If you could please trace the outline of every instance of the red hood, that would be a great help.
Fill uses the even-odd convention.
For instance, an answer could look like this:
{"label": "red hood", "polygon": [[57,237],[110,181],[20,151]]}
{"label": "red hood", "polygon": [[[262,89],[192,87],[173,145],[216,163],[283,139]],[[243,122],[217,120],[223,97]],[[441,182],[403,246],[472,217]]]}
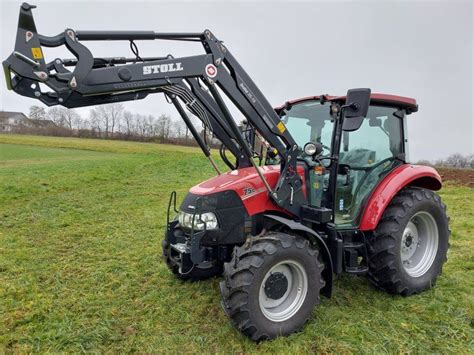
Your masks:
{"label": "red hood", "polygon": [[[214,177],[191,188],[190,192],[197,195],[207,195],[219,192],[231,190],[235,191],[242,200],[246,208],[249,215],[251,215],[262,212],[266,210],[282,210],[274,204],[271,200],[265,187],[262,181],[253,167],[249,167],[228,172]],[[263,166],[259,168],[272,189],[276,184],[280,175],[280,165],[273,165],[269,166]],[[303,180],[303,191],[306,195],[306,189],[304,175],[304,166],[298,166],[298,172]]]}

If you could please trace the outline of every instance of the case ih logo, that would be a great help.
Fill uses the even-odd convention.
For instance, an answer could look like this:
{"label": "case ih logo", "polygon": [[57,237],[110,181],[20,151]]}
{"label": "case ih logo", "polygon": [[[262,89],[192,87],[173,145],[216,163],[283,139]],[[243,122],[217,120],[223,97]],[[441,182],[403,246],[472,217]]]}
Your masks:
{"label": "case ih logo", "polygon": [[172,63],[155,65],[145,66],[143,68],[143,75],[147,75],[161,73],[172,72],[181,71],[184,69],[181,62],[176,62],[178,63]]}
{"label": "case ih logo", "polygon": [[213,78],[217,75],[217,69],[213,64],[209,64],[205,66],[205,71],[208,77]]}

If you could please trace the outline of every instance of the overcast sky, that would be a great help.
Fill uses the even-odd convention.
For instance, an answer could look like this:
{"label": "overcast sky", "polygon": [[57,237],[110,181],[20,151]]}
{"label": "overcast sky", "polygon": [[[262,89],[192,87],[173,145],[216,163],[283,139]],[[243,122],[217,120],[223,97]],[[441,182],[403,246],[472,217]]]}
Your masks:
{"label": "overcast sky", "polygon": [[[396,2],[378,1],[287,2],[235,2],[93,1],[52,1],[28,0],[39,7],[33,11],[39,34],[56,35],[68,27],[77,30],[151,30],[169,32],[197,32],[208,28],[225,43],[274,106],[278,106],[290,99],[323,93],[339,95],[354,87],[370,87],[373,92],[389,93],[416,98],[419,104],[419,112],[408,117],[409,123],[410,155],[412,160],[441,158],[455,152],[474,153],[473,72],[473,1],[400,1]],[[20,1],[0,0],[0,18],[1,60],[5,58],[13,51]],[[141,56],[159,56],[171,53],[177,56],[200,54],[203,48],[197,44],[144,41],[138,42]],[[179,117],[162,95],[153,95],[144,100],[124,104],[128,110],[145,114],[170,113],[175,120]],[[0,87],[0,110],[28,112],[29,105],[41,103],[7,91],[2,77]],[[95,56],[131,56],[127,42],[109,42],[105,43],[86,42]],[[46,61],[59,57],[71,58],[71,54],[59,49],[45,49]],[[81,114],[87,115],[88,109],[81,109]]]}

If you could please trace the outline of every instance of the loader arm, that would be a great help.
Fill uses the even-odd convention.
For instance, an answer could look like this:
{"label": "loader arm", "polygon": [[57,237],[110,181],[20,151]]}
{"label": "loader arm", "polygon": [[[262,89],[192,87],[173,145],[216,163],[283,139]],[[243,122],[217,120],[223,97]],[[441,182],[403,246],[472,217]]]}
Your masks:
{"label": "loader arm", "polygon": [[[3,63],[8,88],[21,95],[38,99],[49,106],[59,104],[70,108],[141,99],[152,93],[163,93],[170,98],[182,117],[184,112],[176,97],[180,98],[192,112],[207,124],[244,166],[249,163],[253,165],[277,205],[298,217],[302,206],[307,204],[302,188],[302,181],[296,171],[298,146],[268,101],[228,49],[208,29],[201,33],[164,33],[149,31],[77,31],[69,29],[55,36],[49,37],[38,34],[32,14],[33,6],[23,2],[20,12],[15,50]],[[168,40],[202,42],[205,54],[178,58],[168,57],[140,58],[137,51],[136,58],[103,59],[94,57],[82,42],[111,40],[130,41],[133,46],[135,40]],[[253,160],[253,153],[220,94],[227,96],[248,121],[279,154],[281,163],[281,173],[276,186],[271,188]],[[47,64],[43,56],[41,47],[57,47],[64,45],[77,59],[70,62],[58,58]],[[46,92],[41,89],[45,84],[51,91]],[[208,155],[200,142],[201,149]]]}

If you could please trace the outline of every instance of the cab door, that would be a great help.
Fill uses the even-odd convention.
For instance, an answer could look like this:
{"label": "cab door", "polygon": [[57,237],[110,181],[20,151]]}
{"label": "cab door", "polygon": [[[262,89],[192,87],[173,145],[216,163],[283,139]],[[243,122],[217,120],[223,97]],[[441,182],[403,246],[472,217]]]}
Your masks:
{"label": "cab door", "polygon": [[403,111],[393,107],[379,106],[370,106],[367,115],[359,129],[351,132],[343,132],[340,149],[338,177],[336,185],[335,214],[335,222],[338,227],[357,227],[359,216],[364,201],[382,178],[395,167],[403,163],[404,159],[403,144]]}

